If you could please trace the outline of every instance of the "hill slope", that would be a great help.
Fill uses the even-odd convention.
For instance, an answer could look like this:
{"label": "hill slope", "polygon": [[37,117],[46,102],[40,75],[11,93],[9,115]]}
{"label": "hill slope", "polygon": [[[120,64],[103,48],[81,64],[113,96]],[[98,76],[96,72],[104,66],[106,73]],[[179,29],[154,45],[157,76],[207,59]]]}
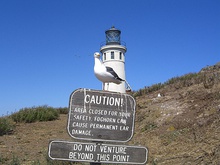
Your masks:
{"label": "hill slope", "polygon": [[[172,164],[179,165],[193,165],[195,164],[220,165],[220,63],[216,65],[204,68],[199,73],[193,74],[188,74],[184,76],[171,79],[166,83],[157,85],[157,88],[151,91],[152,87],[142,89],[134,93],[137,104],[135,126],[135,134],[129,144],[146,146],[149,150],[148,165],[168,165]],[[63,140],[72,141],[66,130],[67,120],[67,115],[61,115],[59,120],[46,122],[39,122],[27,124],[21,123],[17,125],[12,135],[8,135],[0,136],[0,159],[4,159],[5,162],[10,162],[14,155],[19,158],[21,164],[47,164],[46,158],[49,140]]]}
{"label": "hill slope", "polygon": [[[134,144],[139,144],[147,146],[149,149],[149,164],[209,164],[217,165],[220,164],[220,66],[219,63],[213,66],[204,68],[198,73],[193,76],[186,75],[180,78],[176,78],[175,82],[164,86],[157,91],[140,96],[136,98],[137,103],[136,132],[132,142]],[[159,92],[162,97],[158,97]]]}

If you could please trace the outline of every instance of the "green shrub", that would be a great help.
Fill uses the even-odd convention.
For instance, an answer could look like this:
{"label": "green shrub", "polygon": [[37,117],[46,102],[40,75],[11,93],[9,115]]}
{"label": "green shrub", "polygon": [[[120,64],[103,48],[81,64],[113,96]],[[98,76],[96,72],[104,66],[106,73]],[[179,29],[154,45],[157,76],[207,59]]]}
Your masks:
{"label": "green shrub", "polygon": [[4,164],[5,162],[4,158],[0,155],[0,164]]}
{"label": "green shrub", "polygon": [[144,89],[141,89],[136,92],[134,92],[133,96],[135,97],[144,95],[158,90],[164,87],[164,84],[160,83],[156,83],[158,84],[153,84],[153,85],[149,87],[145,87]]}
{"label": "green shrub", "polygon": [[164,84],[168,85],[180,82],[182,83],[182,86],[190,86],[188,85],[189,81],[191,81],[190,84],[200,83],[202,82],[198,82],[196,81],[199,75],[198,73],[189,73],[184,75],[179,77],[180,76],[174,77],[165,82]]}
{"label": "green shrub", "polygon": [[157,128],[157,127],[156,123],[151,122],[153,123],[148,123],[142,128],[142,132],[146,131],[150,131],[156,128]]}
{"label": "green shrub", "polygon": [[13,155],[13,158],[9,164],[10,165],[20,165],[21,164],[19,158],[18,157]]}
{"label": "green shrub", "polygon": [[30,123],[38,121],[50,121],[55,120],[59,118],[59,114],[57,110],[54,108],[47,106],[37,106],[39,107],[25,108],[24,108],[17,112],[11,115],[11,118],[16,122],[21,122]]}
{"label": "green shrub", "polygon": [[60,108],[56,108],[59,114],[68,114],[69,109],[66,107],[61,108],[63,107],[58,107]]}
{"label": "green shrub", "polygon": [[135,97],[140,96],[151,93],[152,92],[157,91],[163,88],[167,85],[173,85],[179,88],[191,86],[191,85],[196,84],[202,83],[203,81],[202,75],[198,73],[189,73],[182,76],[177,76],[170,79],[163,83],[159,83],[155,84],[152,85],[139,90],[133,93],[134,98]]}
{"label": "green shrub", "polygon": [[13,131],[14,125],[11,120],[7,117],[4,117],[0,118],[0,136],[4,135],[5,134],[9,134]]}

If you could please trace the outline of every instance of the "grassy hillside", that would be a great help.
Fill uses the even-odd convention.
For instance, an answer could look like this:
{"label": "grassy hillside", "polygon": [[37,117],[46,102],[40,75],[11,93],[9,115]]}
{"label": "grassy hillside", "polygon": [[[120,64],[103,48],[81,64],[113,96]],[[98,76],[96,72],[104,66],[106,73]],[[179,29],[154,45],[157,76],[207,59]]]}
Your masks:
{"label": "grassy hillside", "polygon": [[155,88],[155,85],[148,88],[142,89],[136,93],[137,108],[136,127],[136,133],[132,141],[132,144],[139,144],[147,146],[149,149],[149,159],[148,164],[167,164],[165,165],[174,164],[205,164],[209,165],[211,164],[216,165],[220,164],[220,66],[218,62],[216,65],[204,68],[198,73],[184,75],[184,76],[173,78],[158,87],[158,90],[151,90],[151,88]]}
{"label": "grassy hillside", "polygon": [[[135,133],[129,144],[145,146],[149,149],[148,165],[168,165],[172,164],[177,165],[220,165],[220,63],[204,68],[198,73],[191,73],[178,77],[174,77],[164,83],[160,83],[147,87],[131,93],[135,97],[137,104],[136,110]],[[44,121],[39,120],[32,122],[14,122],[13,118],[1,120],[4,125],[10,125],[6,132],[0,136],[0,164],[25,164],[29,165],[38,164],[70,164],[67,162],[52,162],[47,157],[48,144],[50,140],[63,140],[72,141],[66,130],[67,122],[67,114],[59,114],[58,120]]]}

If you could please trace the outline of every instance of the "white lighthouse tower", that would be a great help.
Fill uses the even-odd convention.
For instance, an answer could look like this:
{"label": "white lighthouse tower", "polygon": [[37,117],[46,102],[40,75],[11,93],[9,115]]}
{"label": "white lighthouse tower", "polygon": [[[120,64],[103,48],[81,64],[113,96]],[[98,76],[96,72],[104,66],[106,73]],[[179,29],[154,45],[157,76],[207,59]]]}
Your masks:
{"label": "white lighthouse tower", "polygon": [[[105,44],[101,45],[100,51],[102,54],[102,60],[106,67],[107,66],[108,66],[114,69],[114,70],[118,75],[121,79],[125,80],[125,54],[127,49],[125,45],[125,43],[121,42],[120,37],[121,31],[117,29],[113,26],[108,30],[105,31],[106,36],[106,40]],[[104,90],[112,91],[115,92],[126,93],[126,84],[124,80],[121,84],[109,83],[103,84],[104,88]]]}

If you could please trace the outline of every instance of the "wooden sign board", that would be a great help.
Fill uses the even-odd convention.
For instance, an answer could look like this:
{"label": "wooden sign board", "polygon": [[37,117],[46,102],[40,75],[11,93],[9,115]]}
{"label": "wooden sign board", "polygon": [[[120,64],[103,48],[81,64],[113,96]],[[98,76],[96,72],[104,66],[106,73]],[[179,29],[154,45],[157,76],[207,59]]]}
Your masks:
{"label": "wooden sign board", "polygon": [[89,162],[96,163],[102,163],[133,164],[137,165],[140,164],[146,164],[147,160],[147,156],[148,152],[147,148],[138,146],[115,145],[108,144],[88,143],[73,142],[61,141],[51,141],[49,145],[49,149],[48,154],[51,159],[56,160],[77,161]]}
{"label": "wooden sign board", "polygon": [[125,142],[129,141],[132,137],[134,128],[135,108],[136,104],[134,98],[131,96],[126,94],[116,93],[106,91],[102,91],[86,89],[78,89],[73,92],[70,97],[69,106],[69,111],[68,124],[67,129],[70,136],[76,139],[96,141],[108,141]]}

